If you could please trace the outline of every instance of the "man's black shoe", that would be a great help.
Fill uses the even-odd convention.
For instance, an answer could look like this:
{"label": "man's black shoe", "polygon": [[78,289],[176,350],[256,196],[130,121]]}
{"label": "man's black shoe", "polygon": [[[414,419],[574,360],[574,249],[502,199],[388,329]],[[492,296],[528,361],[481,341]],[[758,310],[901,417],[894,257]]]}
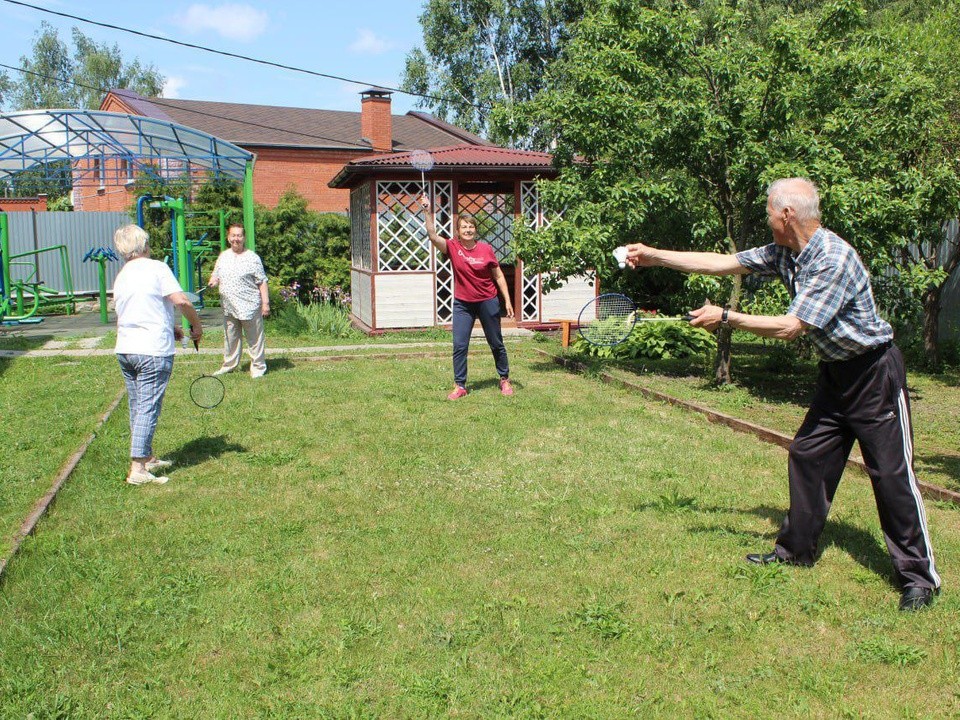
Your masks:
{"label": "man's black shoe", "polygon": [[904,611],[917,611],[929,606],[933,603],[935,595],[939,593],[939,588],[935,589],[914,586],[903,589],[899,606],[899,610]]}
{"label": "man's black shoe", "polygon": [[788,562],[778,556],[774,551],[766,554],[747,554],[746,559],[749,563],[763,565],[778,563],[783,563]]}

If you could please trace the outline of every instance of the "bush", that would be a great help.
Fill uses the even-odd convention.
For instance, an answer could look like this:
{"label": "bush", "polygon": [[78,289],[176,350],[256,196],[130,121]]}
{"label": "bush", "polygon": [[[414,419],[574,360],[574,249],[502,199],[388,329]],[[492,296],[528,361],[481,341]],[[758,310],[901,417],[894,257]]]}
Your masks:
{"label": "bush", "polygon": [[706,354],[716,349],[716,341],[711,334],[700,328],[695,328],[684,322],[672,321],[662,322],[641,322],[636,325],[628,339],[621,344],[610,347],[600,347],[592,345],[580,338],[573,345],[575,350],[597,357],[608,357],[616,359],[635,359],[639,358],[660,359],[680,358]]}
{"label": "bush", "polygon": [[353,328],[349,315],[350,297],[339,288],[315,288],[308,293],[308,299],[304,301],[300,299],[301,287],[296,283],[278,290],[281,301],[274,321],[278,329],[293,335],[308,335],[314,337],[336,339],[358,336],[359,332]]}

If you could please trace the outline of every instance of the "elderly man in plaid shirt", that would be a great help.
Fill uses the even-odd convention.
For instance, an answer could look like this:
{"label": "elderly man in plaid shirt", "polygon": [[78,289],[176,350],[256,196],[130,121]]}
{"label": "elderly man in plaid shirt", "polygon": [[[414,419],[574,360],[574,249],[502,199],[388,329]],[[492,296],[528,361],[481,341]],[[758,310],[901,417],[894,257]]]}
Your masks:
{"label": "elderly man in plaid shirt", "polygon": [[818,541],[854,440],[858,440],[873,486],[883,533],[902,592],[900,610],[918,610],[931,604],[941,585],[935,566],[923,504],[913,469],[911,420],[903,357],[892,341],[892,329],[877,313],[868,274],[853,247],[820,224],[819,196],[815,184],[801,177],[776,180],[768,189],[767,216],[775,243],[731,255],[663,250],[640,244],[628,245],[628,262],[632,267],[663,266],[681,271],[718,275],[755,273],[780,277],[793,298],[785,316],[757,316],[708,305],[693,311],[693,324],[711,331],[721,326],[748,331],[760,336],[788,340],[807,335],[822,356],[814,400],[789,450],[790,507],[772,553],[747,555],[748,562],[812,565],[818,556]]}

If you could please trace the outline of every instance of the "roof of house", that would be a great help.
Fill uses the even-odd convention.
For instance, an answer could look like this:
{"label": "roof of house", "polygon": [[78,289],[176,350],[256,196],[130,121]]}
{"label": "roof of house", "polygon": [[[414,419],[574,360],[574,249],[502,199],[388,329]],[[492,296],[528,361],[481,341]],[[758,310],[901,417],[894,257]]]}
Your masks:
{"label": "roof of house", "polygon": [[[171,121],[203,131],[241,146],[264,146],[351,150],[370,150],[370,143],[361,137],[361,112],[353,112],[190,100],[144,97],[130,90],[113,89],[109,92],[102,106],[108,105],[111,94],[135,114]],[[426,148],[459,143],[474,145],[489,145],[482,138],[438,119],[426,113],[410,111],[405,115],[392,115],[393,144],[396,149]]]}
{"label": "roof of house", "polygon": [[350,161],[329,183],[330,187],[350,187],[362,178],[376,174],[378,170],[407,171],[418,176],[421,171],[456,173],[468,172],[472,174],[494,171],[501,176],[505,174],[553,177],[558,173],[551,154],[542,152],[508,149],[490,145],[480,146],[460,144],[454,146],[431,148],[429,152],[417,150],[371,156]]}

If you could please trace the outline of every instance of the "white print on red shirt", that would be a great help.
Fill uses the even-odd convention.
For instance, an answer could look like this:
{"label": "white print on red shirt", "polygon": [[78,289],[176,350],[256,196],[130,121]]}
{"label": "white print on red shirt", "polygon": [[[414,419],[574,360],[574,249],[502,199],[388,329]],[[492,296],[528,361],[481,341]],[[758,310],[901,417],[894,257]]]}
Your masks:
{"label": "white print on red shirt", "polygon": [[457,251],[459,257],[463,258],[466,262],[472,266],[485,264],[485,260],[483,258],[479,258],[472,256],[466,254],[462,248],[458,248]]}

